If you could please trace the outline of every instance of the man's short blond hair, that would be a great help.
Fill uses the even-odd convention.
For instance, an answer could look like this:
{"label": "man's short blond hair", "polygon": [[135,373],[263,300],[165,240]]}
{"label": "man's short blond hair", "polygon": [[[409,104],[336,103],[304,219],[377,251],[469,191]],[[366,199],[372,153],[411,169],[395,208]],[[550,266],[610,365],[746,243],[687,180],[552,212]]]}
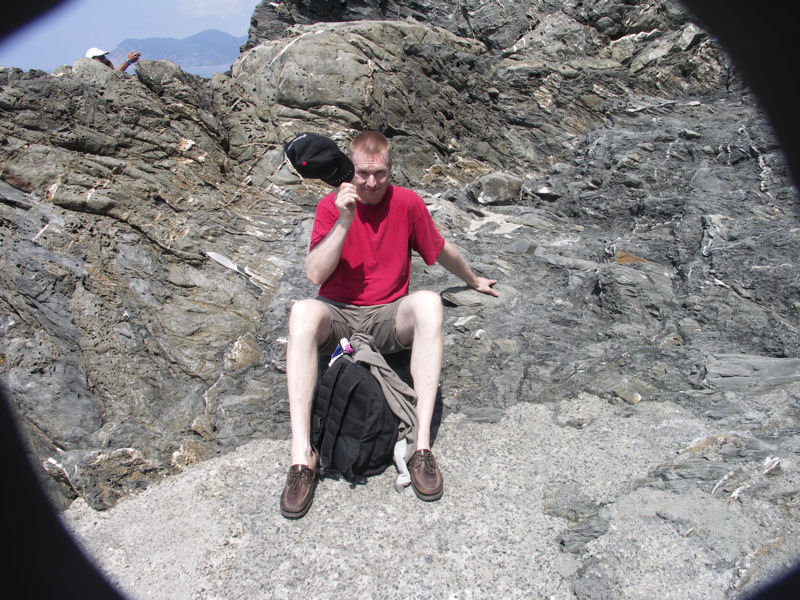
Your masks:
{"label": "man's short blond hair", "polygon": [[350,145],[351,154],[356,151],[372,156],[379,154],[386,153],[391,160],[390,144],[387,138],[377,131],[365,131],[358,134],[352,141]]}

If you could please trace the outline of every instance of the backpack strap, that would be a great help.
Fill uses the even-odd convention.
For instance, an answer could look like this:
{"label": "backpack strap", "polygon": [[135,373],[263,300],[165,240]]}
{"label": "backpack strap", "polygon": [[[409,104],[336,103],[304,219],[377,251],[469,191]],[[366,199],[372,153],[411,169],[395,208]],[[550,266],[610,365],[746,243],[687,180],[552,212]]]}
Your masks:
{"label": "backpack strap", "polygon": [[329,366],[322,374],[319,379],[315,393],[312,409],[312,419],[311,444],[319,450],[325,433],[326,423],[330,409],[332,393],[335,385],[336,379],[341,369],[341,365],[336,366]]}
{"label": "backpack strap", "polygon": [[[323,375],[326,380],[330,374],[330,387],[328,391],[330,399],[323,423],[323,431],[321,445],[319,449],[321,464],[323,471],[332,466],[334,448],[339,437],[342,423],[351,401],[355,389],[358,385],[359,379],[355,369],[347,369],[356,363],[350,356],[345,355],[339,358]],[[348,465],[355,461],[356,457],[348,457],[346,461]]]}

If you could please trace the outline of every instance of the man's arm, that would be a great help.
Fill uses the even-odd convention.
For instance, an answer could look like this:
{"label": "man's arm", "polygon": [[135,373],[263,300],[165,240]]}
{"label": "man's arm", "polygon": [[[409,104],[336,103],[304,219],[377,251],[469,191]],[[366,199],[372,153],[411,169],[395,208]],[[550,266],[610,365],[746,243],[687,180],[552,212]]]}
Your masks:
{"label": "man's arm", "polygon": [[305,261],[305,273],[310,282],[317,287],[326,281],[337,267],[341,256],[341,252],[347,233],[355,215],[357,196],[354,185],[348,183],[343,183],[337,192],[335,204],[340,216],[323,240],[310,250]]}
{"label": "man's arm", "polygon": [[494,296],[498,296],[498,292],[491,287],[498,281],[476,276],[456,248],[446,240],[444,245],[437,258],[437,262],[453,274],[460,278],[470,287],[480,292]]}
{"label": "man's arm", "polygon": [[116,70],[123,71],[127,69],[130,64],[137,62],[140,56],[141,52],[130,51],[127,56],[127,59],[116,68]]}
{"label": "man's arm", "polygon": [[340,260],[342,247],[350,224],[343,224],[340,217],[323,240],[308,253],[305,262],[305,272],[308,279],[313,285],[318,286],[325,282],[336,268]]}

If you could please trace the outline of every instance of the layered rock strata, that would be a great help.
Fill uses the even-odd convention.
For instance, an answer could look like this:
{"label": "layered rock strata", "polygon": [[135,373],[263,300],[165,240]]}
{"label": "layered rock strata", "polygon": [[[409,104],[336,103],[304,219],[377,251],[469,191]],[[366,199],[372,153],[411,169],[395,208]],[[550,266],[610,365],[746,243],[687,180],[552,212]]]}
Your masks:
{"label": "layered rock strata", "polygon": [[[134,75],[117,73],[84,58],[51,74],[0,69],[0,332],[0,365],[44,481],[62,507],[78,495],[99,510],[185,466],[259,438],[288,436],[284,359],[288,310],[294,300],[316,293],[301,272],[315,203],[328,189],[294,174],[282,154],[282,142],[304,130],[317,131],[345,144],[359,129],[380,129],[393,141],[395,182],[420,191],[444,235],[462,249],[477,272],[498,279],[499,298],[480,297],[442,270],[414,260],[413,287],[439,291],[446,306],[446,356],[441,383],[442,414],[462,413],[474,421],[498,422],[513,404],[590,397],[619,411],[619,418],[670,402],[713,424],[715,442],[650,472],[673,494],[725,493],[737,502],[751,495],[796,519],[795,459],[797,454],[800,308],[798,204],[785,161],[763,114],[719,46],[678,5],[654,0],[633,5],[613,2],[372,3],[263,2],[255,11],[248,43],[230,73],[203,80],[166,61],[139,61]],[[751,483],[757,466],[771,456],[784,467],[764,476]],[[569,548],[583,547],[579,531],[563,542]],[[580,414],[560,425],[581,429]]]}

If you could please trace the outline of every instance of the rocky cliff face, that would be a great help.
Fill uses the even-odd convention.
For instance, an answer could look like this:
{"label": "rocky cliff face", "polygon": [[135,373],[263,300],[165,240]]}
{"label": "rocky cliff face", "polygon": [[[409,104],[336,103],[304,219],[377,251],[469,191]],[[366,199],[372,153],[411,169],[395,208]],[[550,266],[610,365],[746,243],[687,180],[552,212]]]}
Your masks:
{"label": "rocky cliff face", "polygon": [[[441,382],[442,410],[494,422],[515,402],[554,402],[583,393],[634,412],[671,401],[717,423],[722,432],[738,432],[650,475],[669,489],[756,495],[796,515],[797,488],[788,474],[799,447],[800,307],[798,203],[785,162],[762,113],[720,48],[677,4],[656,0],[641,2],[461,2],[262,2],[255,11],[249,40],[230,74],[202,80],[165,61],[139,61],[135,75],[117,73],[84,58],[54,74],[0,70],[0,332],[1,371],[45,479],[67,501],[80,495],[98,510],[178,469],[256,438],[288,435],[284,361],[287,314],[293,300],[316,293],[301,273],[315,203],[327,189],[292,172],[282,153],[282,142],[307,129],[346,143],[359,129],[379,129],[393,140],[395,182],[420,191],[445,237],[460,247],[479,273],[499,280],[497,300],[468,291],[442,269],[415,261],[412,286],[440,291],[446,306],[446,359]],[[748,483],[751,471],[769,455],[785,461],[787,475]]]}

